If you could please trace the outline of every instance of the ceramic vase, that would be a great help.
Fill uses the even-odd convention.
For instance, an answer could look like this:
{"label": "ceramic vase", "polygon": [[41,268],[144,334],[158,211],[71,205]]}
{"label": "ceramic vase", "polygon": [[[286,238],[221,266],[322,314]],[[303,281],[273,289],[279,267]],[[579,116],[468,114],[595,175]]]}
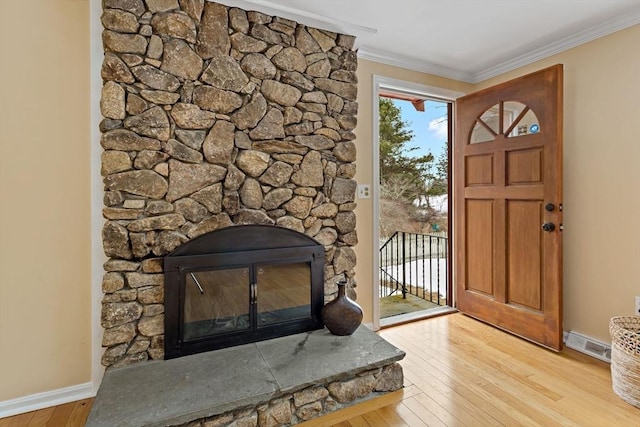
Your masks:
{"label": "ceramic vase", "polygon": [[353,334],[358,327],[362,323],[363,313],[362,308],[355,302],[348,297],[345,292],[346,281],[342,281],[337,284],[338,288],[338,294],[336,298],[328,303],[324,306],[321,313],[322,319],[326,327],[332,334],[342,336]]}

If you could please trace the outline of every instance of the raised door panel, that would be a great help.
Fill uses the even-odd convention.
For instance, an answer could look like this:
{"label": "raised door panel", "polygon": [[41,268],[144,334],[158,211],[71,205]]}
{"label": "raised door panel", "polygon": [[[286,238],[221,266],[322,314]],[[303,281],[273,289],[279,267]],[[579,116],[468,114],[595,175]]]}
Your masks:
{"label": "raised door panel", "polygon": [[506,159],[506,185],[524,185],[541,184],[543,175],[543,152],[542,148],[533,148],[525,150],[516,150],[507,152]]}
{"label": "raised door panel", "polygon": [[466,236],[467,252],[471,255],[467,258],[466,275],[466,279],[467,289],[476,291],[488,295],[493,295],[493,265],[492,261],[493,247],[493,200],[466,200],[466,214],[467,220]]}
{"label": "raised door panel", "polygon": [[516,304],[535,310],[542,310],[542,302],[541,288],[542,278],[542,260],[541,239],[542,203],[538,201],[507,201],[507,244],[508,248],[507,275],[507,303]]}
{"label": "raised door panel", "polygon": [[491,185],[494,183],[494,157],[491,153],[487,155],[466,156],[465,163],[465,168],[466,186]]}

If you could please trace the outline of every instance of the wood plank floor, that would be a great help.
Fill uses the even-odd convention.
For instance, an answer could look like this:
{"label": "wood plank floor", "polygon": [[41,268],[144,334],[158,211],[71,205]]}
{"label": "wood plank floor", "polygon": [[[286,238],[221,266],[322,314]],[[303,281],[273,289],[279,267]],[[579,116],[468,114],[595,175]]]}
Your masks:
{"label": "wood plank floor", "polygon": [[498,426],[522,426],[640,427],[640,410],[626,403],[614,394],[611,386],[610,365],[569,349],[554,353],[477,321],[461,314],[453,314],[384,329],[379,334],[408,354],[401,362],[405,376],[405,389],[301,425],[305,427],[337,426],[341,427]]}
{"label": "wood plank floor", "polygon": [[0,427],[40,427],[44,426],[51,427],[80,427],[84,426],[92,405],[94,399],[90,398],[40,410],[0,419]]}
{"label": "wood plank floor", "polygon": [[[640,411],[617,397],[612,391],[609,365],[569,349],[557,354],[541,348],[460,314],[453,314],[388,328],[381,331],[380,335],[408,353],[401,363],[405,376],[404,389],[300,425],[306,427],[336,426],[341,427],[501,426],[525,426],[640,427]],[[0,427],[17,426],[83,426],[89,411],[92,399],[81,401],[7,418],[0,419]]]}

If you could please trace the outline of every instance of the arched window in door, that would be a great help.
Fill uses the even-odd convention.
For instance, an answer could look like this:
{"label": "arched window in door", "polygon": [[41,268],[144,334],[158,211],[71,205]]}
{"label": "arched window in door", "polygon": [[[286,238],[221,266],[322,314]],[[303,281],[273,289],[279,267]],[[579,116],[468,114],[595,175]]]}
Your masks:
{"label": "arched window in door", "polygon": [[477,118],[470,136],[470,144],[489,142],[493,141],[497,135],[504,135],[508,138],[512,138],[532,134],[538,133],[542,130],[537,116],[534,111],[524,104],[516,101],[501,101],[487,109]]}

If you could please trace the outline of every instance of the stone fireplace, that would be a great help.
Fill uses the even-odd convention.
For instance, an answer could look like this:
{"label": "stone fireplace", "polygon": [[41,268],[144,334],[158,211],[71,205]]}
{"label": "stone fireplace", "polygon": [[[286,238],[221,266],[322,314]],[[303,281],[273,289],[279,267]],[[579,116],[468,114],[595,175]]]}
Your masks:
{"label": "stone fireplace", "polygon": [[294,230],[316,240],[324,249],[322,300],[328,301],[336,294],[336,282],[345,278],[354,297],[355,243],[355,146],[357,61],[353,37],[301,25],[293,21],[201,0],[103,0],[103,42],[105,53],[101,74],[104,82],[100,107],[104,118],[100,124],[104,183],[103,246],[108,259],[103,280],[102,325],[104,329],[102,364],[115,368],[165,356],[165,287],[163,257],[189,241],[212,231],[244,224],[269,225]]}
{"label": "stone fireplace", "polygon": [[[334,298],[338,281],[347,280],[350,296],[355,298],[355,181],[357,96],[356,59],[353,37],[306,26],[290,20],[202,0],[103,0],[103,85],[100,107],[104,118],[100,124],[104,184],[103,245],[108,261],[104,264],[102,317],[105,374],[86,425],[94,427],[116,425],[260,426],[293,425],[403,387],[402,367],[397,363],[405,354],[362,325],[351,337],[335,337],[323,328],[318,313],[323,303]],[[238,299],[217,298],[221,292],[237,291],[250,308],[235,307]],[[220,347],[203,338],[229,337],[217,351],[200,352]],[[259,232],[237,237],[234,232],[243,228]],[[258,331],[240,338],[239,329]],[[284,287],[274,285],[289,275]]]}

